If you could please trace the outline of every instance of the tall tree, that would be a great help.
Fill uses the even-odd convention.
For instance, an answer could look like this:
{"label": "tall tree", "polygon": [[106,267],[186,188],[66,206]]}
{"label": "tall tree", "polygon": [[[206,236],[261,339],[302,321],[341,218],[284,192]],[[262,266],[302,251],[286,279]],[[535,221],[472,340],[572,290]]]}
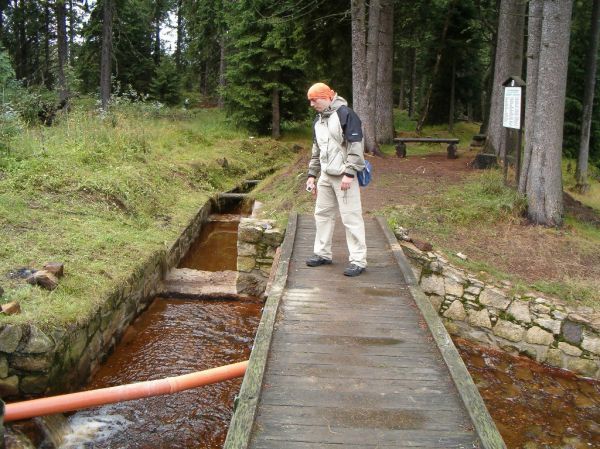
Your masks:
{"label": "tall tree", "polygon": [[367,63],[367,77],[365,89],[366,105],[366,115],[362,117],[365,139],[365,151],[375,154],[380,151],[377,144],[376,127],[376,118],[377,110],[376,105],[378,84],[377,86],[379,63],[379,42],[381,22],[381,4],[380,0],[370,0],[368,18],[367,41],[366,57]]}
{"label": "tall tree", "polygon": [[59,98],[61,103],[66,102],[69,96],[67,81],[65,73],[65,67],[68,62],[68,45],[66,29],[66,12],[67,14],[65,0],[56,0],[55,9],[57,28],[57,43],[58,63],[57,70],[58,76]]}
{"label": "tall tree", "polygon": [[351,0],[351,16],[352,24],[351,28],[352,32],[351,36],[352,46],[352,83],[353,109],[361,119],[367,115],[367,103],[365,85],[366,87],[367,76],[366,29],[367,31],[366,20],[366,4],[365,0]]}
{"label": "tall tree", "polygon": [[523,161],[519,181],[518,191],[522,194],[526,193],[527,182],[529,173],[529,168],[533,146],[533,138],[535,111],[537,103],[539,62],[541,44],[543,5],[544,0],[530,0],[529,4],[528,25],[527,67],[527,76],[525,114],[525,146],[523,154]]}
{"label": "tall tree", "polygon": [[598,47],[600,36],[600,0],[594,0],[591,25],[591,33],[586,63],[582,119],[581,132],[576,174],[576,187],[580,192],[584,193],[589,190],[589,185],[587,177],[588,171],[589,148],[595,85],[598,54]]}
{"label": "tall tree", "polygon": [[378,143],[391,143],[394,136],[394,130],[393,107],[394,102],[393,93],[393,39],[394,17],[394,5],[392,0],[382,0],[381,5],[381,24],[379,40],[379,54],[378,58],[379,64],[377,74],[377,94],[376,105],[377,109],[376,118],[376,135]]}
{"label": "tall tree", "polygon": [[102,110],[106,110],[110,99],[111,91],[112,58],[113,48],[112,44],[113,40],[113,22],[115,6],[114,0],[104,0],[102,31],[102,47],[101,54],[100,77],[100,89]]}
{"label": "tall tree", "polygon": [[537,93],[537,99],[534,117],[533,144],[526,191],[528,202],[528,217],[535,223],[551,226],[560,226],[563,221],[563,196],[561,163],[562,157],[562,143],[567,73],[572,0],[544,0],[543,8]]}
{"label": "tall tree", "polygon": [[511,76],[521,76],[523,64],[524,23],[526,0],[501,0],[498,24],[498,31],[495,58],[493,83],[486,144],[488,153],[494,153],[504,159],[506,154],[505,132],[503,126],[503,88],[502,83]]}

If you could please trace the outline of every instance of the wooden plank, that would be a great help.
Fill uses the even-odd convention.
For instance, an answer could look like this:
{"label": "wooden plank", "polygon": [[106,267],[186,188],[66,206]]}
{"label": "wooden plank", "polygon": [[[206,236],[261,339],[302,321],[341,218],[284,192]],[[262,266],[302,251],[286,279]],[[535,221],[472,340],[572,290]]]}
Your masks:
{"label": "wooden plank", "polygon": [[259,395],[263,380],[268,353],[271,343],[275,320],[277,312],[287,279],[289,263],[291,258],[296,231],[297,215],[293,213],[289,219],[283,243],[276,276],[271,287],[270,295],[267,299],[256,335],[247,370],[245,374],[224,445],[222,449],[235,449],[246,448],[250,440],[252,426],[255,418]]}
{"label": "wooden plank", "polygon": [[[411,292],[434,338],[460,394],[466,408],[473,422],[484,449],[506,449],[506,445],[502,439],[477,389],[460,356],[437,313],[416,282],[411,269],[402,268],[410,286]],[[382,217],[378,217],[378,221],[389,242],[391,248],[401,267],[407,267],[409,264],[398,242]]]}

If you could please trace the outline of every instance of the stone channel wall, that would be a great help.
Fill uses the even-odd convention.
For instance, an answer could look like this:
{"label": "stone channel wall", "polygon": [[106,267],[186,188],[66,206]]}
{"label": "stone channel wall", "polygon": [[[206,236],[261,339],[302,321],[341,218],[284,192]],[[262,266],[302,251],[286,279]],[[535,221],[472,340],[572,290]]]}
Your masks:
{"label": "stone channel wall", "polygon": [[277,228],[273,220],[269,220],[250,218],[242,218],[239,225],[238,232],[237,253],[238,251],[237,264],[238,275],[237,288],[238,293],[259,297],[265,292],[267,284],[277,251],[283,240],[284,232]]}
{"label": "stone channel wall", "polygon": [[114,291],[88,322],[79,326],[73,325],[67,329],[61,328],[42,329],[31,324],[13,325],[0,325],[0,398],[9,399],[74,390],[84,383],[97,365],[105,359],[120,339],[128,325],[148,306],[166,272],[177,265],[199,233],[211,210],[211,205],[208,201],[199,211],[168,251],[160,251],[153,255],[125,284]]}
{"label": "stone channel wall", "polygon": [[416,278],[435,309],[443,319],[449,333],[489,346],[499,348],[514,354],[524,354],[538,361],[556,367],[567,369],[585,377],[600,379],[600,313],[595,313],[590,307],[574,307],[561,300],[548,298],[536,293],[520,295],[510,293],[510,284],[506,281],[496,285],[485,284],[473,276],[452,266],[440,255],[434,252],[423,252],[410,243],[400,242],[411,263]]}

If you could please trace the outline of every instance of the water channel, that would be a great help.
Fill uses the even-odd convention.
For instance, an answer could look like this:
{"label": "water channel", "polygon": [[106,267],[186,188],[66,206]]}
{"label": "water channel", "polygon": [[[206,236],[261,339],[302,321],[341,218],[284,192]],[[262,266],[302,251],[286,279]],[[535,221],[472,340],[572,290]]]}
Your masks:
{"label": "water channel", "polygon": [[[261,314],[262,302],[258,300],[201,300],[156,298],[149,308],[129,328],[114,352],[96,374],[87,389],[100,388],[179,375],[248,359]],[[581,449],[600,448],[600,383],[578,378],[564,371],[548,368],[526,359],[479,347],[458,338],[455,342],[509,449]],[[70,449],[190,449],[194,448],[221,449],[232,413],[234,398],[241,384],[241,378],[172,395],[126,402],[77,412],[68,417],[67,434],[54,440],[63,440],[57,445],[49,445],[38,438],[34,447]],[[240,215],[250,213],[249,208],[212,216],[188,254],[178,267],[210,271],[235,270],[237,227]],[[33,425],[29,422],[16,425],[25,431]],[[9,440],[7,449],[27,447],[11,444]]]}

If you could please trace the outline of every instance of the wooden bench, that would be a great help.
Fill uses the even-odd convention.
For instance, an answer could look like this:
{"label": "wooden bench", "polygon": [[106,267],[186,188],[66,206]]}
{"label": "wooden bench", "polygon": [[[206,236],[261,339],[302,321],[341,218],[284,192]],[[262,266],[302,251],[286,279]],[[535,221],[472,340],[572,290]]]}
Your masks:
{"label": "wooden bench", "polygon": [[405,158],[407,153],[406,150],[406,143],[411,143],[415,142],[424,143],[448,143],[447,152],[447,157],[450,159],[457,159],[457,144],[459,143],[459,139],[455,138],[432,138],[424,137],[420,138],[410,137],[402,137],[400,138],[395,138],[393,139],[396,144],[396,153],[397,157],[401,158]]}

